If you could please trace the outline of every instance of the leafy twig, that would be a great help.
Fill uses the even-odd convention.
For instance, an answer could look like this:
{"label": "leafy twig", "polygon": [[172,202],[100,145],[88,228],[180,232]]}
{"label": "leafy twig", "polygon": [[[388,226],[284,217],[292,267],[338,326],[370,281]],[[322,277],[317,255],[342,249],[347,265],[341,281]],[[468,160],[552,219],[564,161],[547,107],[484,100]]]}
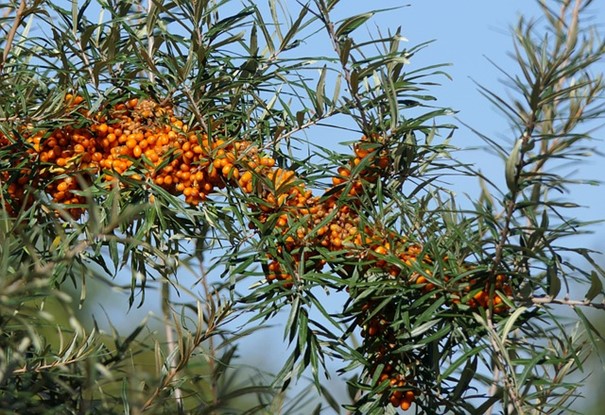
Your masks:
{"label": "leafy twig", "polygon": [[565,298],[563,299],[546,296],[544,297],[533,297],[530,299],[533,304],[540,305],[553,304],[562,305],[566,305],[572,307],[577,307],[579,306],[584,307],[588,307],[598,309],[605,310],[605,303],[600,303],[592,302],[588,300],[573,300]]}
{"label": "leafy twig", "polygon": [[342,54],[341,41],[338,37],[335,30],[334,23],[330,20],[329,9],[324,0],[319,1],[321,15],[321,19],[323,22],[330,38],[333,48],[340,59],[342,69],[344,73],[344,77],[352,97],[355,103],[355,106],[359,112],[362,124],[364,128],[369,126],[368,117],[364,105],[359,95],[357,87],[354,86],[352,78],[353,74],[350,68],[347,64],[347,61],[342,60]]}
{"label": "leafy twig", "polygon": [[6,42],[3,53],[2,62],[0,62],[0,74],[3,70],[6,62],[11,51],[14,38],[24,16],[26,7],[26,0],[21,0],[19,7],[16,12],[15,18],[13,24],[7,35]]}

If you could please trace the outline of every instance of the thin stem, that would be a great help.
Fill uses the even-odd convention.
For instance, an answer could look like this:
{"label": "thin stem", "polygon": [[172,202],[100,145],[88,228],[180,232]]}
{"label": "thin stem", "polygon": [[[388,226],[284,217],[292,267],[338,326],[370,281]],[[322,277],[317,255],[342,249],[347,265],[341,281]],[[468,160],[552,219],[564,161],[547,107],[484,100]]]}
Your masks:
{"label": "thin stem", "polygon": [[347,62],[342,62],[341,55],[342,52],[339,39],[337,38],[333,23],[330,19],[328,9],[325,3],[325,1],[321,0],[320,3],[322,19],[324,23],[332,44],[333,48],[337,54],[341,62],[341,66],[344,73],[344,77],[356,107],[359,112],[362,124],[364,128],[368,126],[368,119],[363,102],[362,102],[357,89],[352,86],[352,74],[351,70],[347,64]]}
{"label": "thin stem", "polygon": [[[217,378],[214,374],[216,369],[216,352],[212,336],[208,336],[208,348],[207,352],[208,356],[208,364],[211,375],[211,385],[212,407],[216,408],[219,401]],[[203,261],[203,252],[199,252],[200,281],[206,298],[206,302],[207,313],[209,321],[208,324],[210,324],[210,317],[212,312],[210,304],[213,304],[212,294],[208,285],[206,272]],[[209,414],[216,414],[213,409]]]}
{"label": "thin stem", "polygon": [[[153,61],[153,51],[155,43],[155,38],[153,34],[153,27],[147,26],[148,31],[147,34],[148,40],[147,51],[150,60]],[[149,19],[153,5],[153,0],[147,0],[147,18]],[[155,75],[151,69],[148,72],[148,77],[150,82],[153,83],[155,82]]]}
{"label": "thin stem", "polygon": [[0,62],[0,74],[3,70],[9,54],[12,48],[14,38],[23,18],[25,12],[26,4],[26,0],[21,0],[19,7],[16,12],[15,19],[12,26],[7,35],[5,49],[4,47],[2,62]]}
{"label": "thin stem", "polygon": [[[201,343],[211,338],[216,326],[212,325],[208,325],[206,332],[200,330],[196,334],[192,342],[185,345],[180,352],[180,360],[175,364],[174,359],[170,359],[168,370],[166,374],[162,379],[160,384],[153,391],[142,407],[143,412],[153,406],[155,401],[163,391],[178,379],[179,372],[185,368],[195,350],[199,347]],[[171,309],[169,300],[170,288],[170,283],[166,278],[162,287],[162,310],[164,315],[167,341],[169,350],[169,353],[173,353],[176,348],[177,341],[174,338],[174,332],[170,323]],[[174,388],[174,392],[177,399],[179,415],[184,413],[182,392],[180,388]]]}
{"label": "thin stem", "polygon": [[[499,365],[494,365],[494,368],[492,374],[492,383],[488,392],[488,396],[493,396],[497,393],[500,376],[500,370],[498,366]],[[494,407],[494,404],[487,409],[486,414],[487,415],[491,415],[493,411]]]}
{"label": "thin stem", "polygon": [[579,306],[584,307],[588,307],[598,309],[605,310],[605,303],[598,303],[592,302],[588,300],[582,300],[560,299],[546,296],[544,297],[531,297],[531,303],[539,305],[550,304],[565,305],[569,306],[573,308]]}
{"label": "thin stem", "polygon": [[[524,414],[521,396],[519,394],[518,387],[515,380],[515,373],[508,374],[506,368],[512,366],[507,354],[507,351],[503,345],[501,346],[501,342],[497,333],[491,321],[487,320],[487,331],[491,345],[493,349],[493,353],[494,365],[502,375],[504,386],[509,397],[517,415],[522,415]],[[490,390],[494,389],[493,394],[497,390],[491,385]]]}
{"label": "thin stem", "polygon": [[[166,340],[168,351],[168,359],[167,363],[170,373],[173,373],[172,379],[177,380],[177,368],[175,362],[175,353],[177,346],[174,336],[174,331],[172,325],[172,316],[170,304],[170,283],[167,277],[162,280],[162,309],[164,321],[164,325]],[[174,394],[179,414],[183,413],[182,390],[178,387],[174,387]]]}

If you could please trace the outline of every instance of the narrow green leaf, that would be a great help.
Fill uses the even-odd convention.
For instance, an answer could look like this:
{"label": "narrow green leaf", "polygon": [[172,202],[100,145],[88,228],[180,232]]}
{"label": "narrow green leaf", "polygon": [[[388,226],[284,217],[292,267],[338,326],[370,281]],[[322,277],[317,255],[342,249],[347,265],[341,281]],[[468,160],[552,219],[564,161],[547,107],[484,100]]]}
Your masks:
{"label": "narrow green leaf", "polygon": [[488,409],[492,407],[495,403],[502,399],[503,393],[502,389],[498,387],[498,389],[495,394],[494,394],[487,399],[481,406],[476,409],[477,410],[472,412],[478,414],[483,414],[487,413]]}
{"label": "narrow green leaf", "polygon": [[468,360],[468,357],[463,360],[468,362],[463,369],[459,379],[457,380],[455,389],[452,392],[450,396],[452,401],[455,401],[461,397],[463,393],[467,390],[469,384],[475,377],[477,370],[477,365],[478,359],[475,355],[472,359]]}
{"label": "narrow green leaf", "polygon": [[304,121],[305,111],[303,110],[299,111],[297,111],[296,116],[296,121],[299,128],[300,128],[304,125]]}
{"label": "narrow green leaf", "polygon": [[300,26],[309,9],[307,7],[303,7],[300,12],[299,15],[290,28],[282,40],[280,46],[279,50],[284,50],[290,47],[290,42],[292,39],[299,31]]}
{"label": "narrow green leaf", "polygon": [[322,385],[320,385],[322,395],[327,402],[330,406],[335,412],[335,413],[339,413],[340,411],[340,406],[338,402],[326,387]]}
{"label": "narrow green leaf", "polygon": [[518,167],[520,159],[520,155],[521,147],[523,142],[520,138],[515,144],[509,156],[506,161],[505,166],[505,177],[507,185],[510,191],[514,193],[518,190],[518,179],[517,175],[518,171]]}
{"label": "narrow green leaf", "polygon": [[250,35],[249,49],[250,57],[255,58],[258,54],[258,41],[257,26],[255,23],[252,27]]}
{"label": "narrow green leaf", "polygon": [[[467,367],[471,360],[476,360],[476,355],[482,352],[487,346],[482,346],[480,345],[475,348],[467,351],[458,358],[450,365],[444,370],[440,376],[440,379],[445,379],[451,375],[454,371],[464,363],[467,362]],[[467,369],[465,368],[463,371]]]}
{"label": "narrow green leaf", "polygon": [[123,404],[124,414],[127,415],[131,414],[129,403],[130,402],[128,377],[123,377],[121,392],[122,402]]}
{"label": "narrow green leaf", "polygon": [[603,284],[597,272],[593,270],[591,273],[591,283],[590,287],[585,296],[586,301],[592,301],[595,297],[603,292]]}
{"label": "narrow green leaf", "polygon": [[554,261],[547,265],[548,290],[548,294],[551,298],[555,298],[559,293],[561,289],[561,281],[558,275],[558,269],[555,261]]}
{"label": "narrow green leaf", "polygon": [[300,312],[298,316],[298,326],[297,328],[298,342],[301,349],[304,350],[307,342],[307,336],[309,333],[308,321],[308,317],[307,313],[305,309],[301,307]]}
{"label": "narrow green leaf", "polygon": [[275,0],[269,0],[269,6],[271,14],[273,21],[273,27],[275,31],[274,33],[277,38],[279,42],[283,42],[283,35],[281,31],[281,25],[277,10],[277,1]]}
{"label": "narrow green leaf", "polygon": [[502,330],[501,336],[501,340],[502,344],[505,344],[509,334],[518,318],[528,309],[524,306],[520,306],[508,317],[504,326]]}
{"label": "narrow green leaf", "polygon": [[353,40],[347,37],[344,41],[340,42],[339,57],[341,64],[344,66],[348,64],[351,49]]}
{"label": "narrow green leaf", "polygon": [[321,117],[324,113],[325,91],[325,84],[327,71],[327,67],[325,66],[321,69],[320,75],[316,89],[316,108],[317,116]]}
{"label": "narrow green leaf", "polygon": [[332,105],[331,109],[333,109],[338,106],[338,101],[340,97],[340,91],[341,85],[342,75],[339,73],[336,78],[334,87],[334,91],[332,101]]}
{"label": "narrow green leaf", "polygon": [[353,95],[357,94],[359,86],[359,72],[355,70],[352,70],[350,76],[350,83],[349,81],[350,87],[350,93]]}
{"label": "narrow green leaf", "polygon": [[348,36],[349,34],[362,25],[374,15],[374,12],[369,12],[346,18],[336,30],[335,34],[338,39]]}

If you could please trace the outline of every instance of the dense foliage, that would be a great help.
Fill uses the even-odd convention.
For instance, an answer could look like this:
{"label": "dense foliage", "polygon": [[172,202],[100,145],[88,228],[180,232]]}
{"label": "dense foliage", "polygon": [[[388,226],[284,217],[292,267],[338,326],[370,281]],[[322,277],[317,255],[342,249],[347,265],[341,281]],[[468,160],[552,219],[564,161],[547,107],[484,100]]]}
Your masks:
{"label": "dense foliage", "polygon": [[[605,53],[601,27],[591,24],[591,0],[542,1],[541,20],[520,20],[514,32],[514,58],[520,71],[507,77],[508,98],[484,89],[485,95],[509,121],[514,135],[507,143],[481,135],[490,150],[502,158],[503,184],[455,158],[455,127],[449,109],[434,106],[439,78],[447,76],[441,65],[409,70],[408,65],[427,44],[404,49],[401,30],[394,28],[363,39],[358,29],[382,14],[378,11],[337,19],[346,6],[337,0],[300,2],[291,16],[278,0],[270,0],[267,7],[224,1],[114,1],[58,2],[21,0],[4,5],[0,26],[3,54],[0,63],[0,400],[5,413],[319,413],[328,409],[363,414],[398,413],[568,413],[582,383],[571,378],[604,338],[582,310],[603,310],[603,271],[590,248],[570,246],[563,239],[591,229],[579,219],[570,195],[576,183],[599,184],[570,177],[564,163],[581,161],[592,154],[595,122],[603,116],[603,79],[594,68]],[[90,302],[87,286],[99,281],[128,296],[129,307],[147,307],[150,300],[161,296],[162,321],[142,322],[126,334],[85,323],[74,306]],[[283,311],[288,315],[284,334],[291,347],[281,372],[270,376],[258,369],[238,368],[237,342]],[[483,191],[470,206],[460,205],[445,177],[461,175],[477,179]],[[339,377],[349,382],[350,402],[337,402],[323,382],[327,361],[340,361]],[[307,373],[323,401],[317,403],[289,395],[289,386]],[[331,45],[332,55],[310,56],[304,44],[321,41]],[[330,126],[344,146],[321,145],[324,126]],[[325,297],[345,298],[337,311],[326,306]],[[576,317],[567,321],[560,318],[562,308],[572,308]],[[584,289],[583,299],[569,296]]]}

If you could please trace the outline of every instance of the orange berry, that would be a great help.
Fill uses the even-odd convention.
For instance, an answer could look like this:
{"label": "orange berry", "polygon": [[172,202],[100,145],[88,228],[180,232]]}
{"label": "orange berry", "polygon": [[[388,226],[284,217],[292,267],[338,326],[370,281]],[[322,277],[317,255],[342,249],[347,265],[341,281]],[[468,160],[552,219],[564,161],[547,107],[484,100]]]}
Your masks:
{"label": "orange berry", "polygon": [[133,155],[135,158],[139,158],[141,156],[142,152],[141,146],[137,145],[132,149]]}
{"label": "orange berry", "polygon": [[379,330],[377,326],[372,324],[368,329],[367,332],[369,336],[373,337],[377,335]]}
{"label": "orange berry", "polygon": [[138,103],[138,99],[136,98],[132,98],[134,99],[130,99],[127,103],[127,106],[132,109],[136,107]]}
{"label": "orange berry", "polygon": [[63,192],[67,191],[69,187],[67,183],[64,181],[57,185],[57,189],[59,192]]}
{"label": "orange berry", "polygon": [[252,179],[252,173],[249,171],[245,171],[241,176],[240,181],[245,184],[246,183],[250,182]]}
{"label": "orange berry", "polygon": [[144,152],[145,156],[153,163],[155,163],[159,161],[159,157],[156,152],[156,151],[152,149],[149,149]]}
{"label": "orange berry", "polygon": [[274,167],[275,163],[275,160],[272,158],[268,157],[264,157],[260,159],[260,164],[267,167]]}
{"label": "orange berry", "polygon": [[338,172],[340,176],[345,177],[349,177],[351,172],[350,171],[349,169],[343,166],[342,166],[338,168]]}
{"label": "orange berry", "polygon": [[380,255],[386,255],[387,253],[387,251],[385,247],[383,246],[379,246],[375,248],[374,251],[375,252]]}
{"label": "orange berry", "polygon": [[365,157],[369,154],[369,151],[367,149],[363,148],[361,148],[357,143],[354,148],[355,156],[356,154],[357,158],[361,159]]}
{"label": "orange berry", "polygon": [[233,165],[229,164],[227,164],[223,166],[222,171],[222,175],[226,177],[228,177],[230,174],[233,168]]}
{"label": "orange berry", "polygon": [[343,183],[344,183],[344,181],[341,177],[335,176],[333,177],[332,178],[332,182],[334,186],[337,186]]}
{"label": "orange berry", "polygon": [[377,162],[377,166],[381,169],[385,169],[390,165],[390,161],[388,157],[386,156],[382,156],[384,157],[380,157]]}
{"label": "orange berry", "polygon": [[108,132],[108,128],[107,124],[103,123],[99,125],[98,125],[96,129],[98,133],[105,134]]}

